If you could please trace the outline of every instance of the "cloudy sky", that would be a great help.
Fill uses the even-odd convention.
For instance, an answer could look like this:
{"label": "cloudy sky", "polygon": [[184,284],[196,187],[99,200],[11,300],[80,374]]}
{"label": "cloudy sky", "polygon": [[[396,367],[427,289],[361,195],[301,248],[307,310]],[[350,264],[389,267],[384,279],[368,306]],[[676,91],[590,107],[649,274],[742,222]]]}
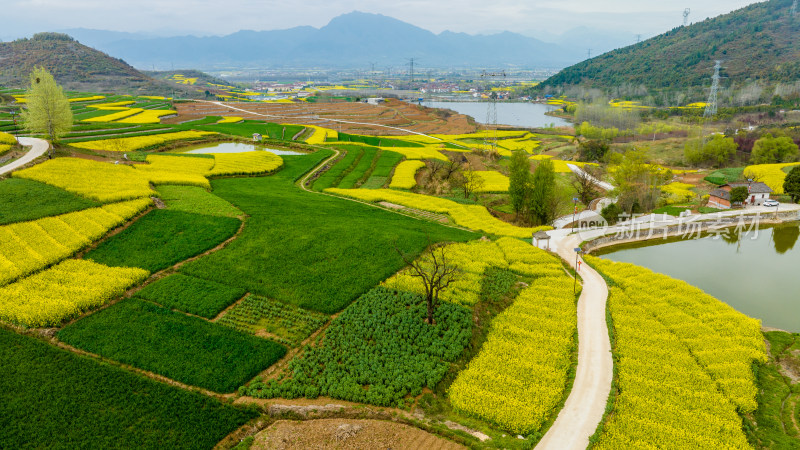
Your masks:
{"label": "cloudy sky", "polygon": [[3,25],[0,37],[7,39],[26,36],[38,31],[86,28],[171,35],[192,34],[202,35],[225,34],[244,29],[259,30],[282,29],[303,25],[324,26],[333,17],[356,10],[387,15],[438,33],[445,30],[475,34],[506,30],[539,37],[560,34],[567,30],[582,26],[605,30],[653,36],[681,24],[683,8],[692,8],[691,20],[696,21],[728,12],[754,2],[750,0],[685,0],[681,2],[657,0],[354,0],[3,0]]}

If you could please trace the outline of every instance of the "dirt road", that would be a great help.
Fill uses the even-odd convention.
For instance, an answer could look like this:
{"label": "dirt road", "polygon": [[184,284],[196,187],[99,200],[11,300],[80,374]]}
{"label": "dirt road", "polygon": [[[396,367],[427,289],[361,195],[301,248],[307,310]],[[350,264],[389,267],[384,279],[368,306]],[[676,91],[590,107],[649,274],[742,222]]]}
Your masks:
{"label": "dirt road", "polygon": [[[583,290],[578,303],[578,328],[579,338],[578,361],[576,376],[571,393],[556,420],[536,448],[540,450],[582,450],[587,448],[590,438],[594,433],[604,414],[613,379],[613,362],[606,319],[606,303],[608,296],[608,288],[603,278],[583,262],[579,273],[583,279]],[[580,238],[574,234],[559,239],[554,242],[560,256],[574,267],[576,257],[574,249],[580,245]]]}

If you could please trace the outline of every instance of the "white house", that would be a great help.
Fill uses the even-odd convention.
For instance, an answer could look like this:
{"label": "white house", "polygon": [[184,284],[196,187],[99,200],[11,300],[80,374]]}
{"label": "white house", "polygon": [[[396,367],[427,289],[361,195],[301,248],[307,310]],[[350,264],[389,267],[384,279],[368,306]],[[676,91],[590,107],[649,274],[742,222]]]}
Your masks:
{"label": "white house", "polygon": [[721,209],[729,209],[732,207],[731,202],[731,190],[738,187],[747,187],[749,194],[743,205],[755,205],[759,206],[770,197],[773,191],[764,182],[755,182],[751,183],[744,182],[726,184],[711,192],[708,204],[711,207]]}

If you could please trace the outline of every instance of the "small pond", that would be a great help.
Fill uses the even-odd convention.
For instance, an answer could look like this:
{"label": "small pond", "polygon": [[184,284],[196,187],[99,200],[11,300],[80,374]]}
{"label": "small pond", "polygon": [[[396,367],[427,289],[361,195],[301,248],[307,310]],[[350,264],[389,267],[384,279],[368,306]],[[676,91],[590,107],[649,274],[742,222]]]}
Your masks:
{"label": "small pond", "polygon": [[800,233],[799,224],[786,224],[770,228],[761,228],[758,233],[736,233],[732,229],[720,234],[691,240],[658,240],[642,243],[612,247],[597,252],[598,256],[614,261],[632,263],[685,281],[701,289],[749,316],[761,319],[764,326],[777,328],[792,332],[800,332],[800,248],[797,244]]}
{"label": "small pond", "polygon": [[287,150],[269,148],[262,145],[237,142],[223,142],[219,143],[211,143],[188,147],[182,153],[204,154],[213,153],[238,153],[258,151],[267,151],[279,155],[304,155],[305,153]]}

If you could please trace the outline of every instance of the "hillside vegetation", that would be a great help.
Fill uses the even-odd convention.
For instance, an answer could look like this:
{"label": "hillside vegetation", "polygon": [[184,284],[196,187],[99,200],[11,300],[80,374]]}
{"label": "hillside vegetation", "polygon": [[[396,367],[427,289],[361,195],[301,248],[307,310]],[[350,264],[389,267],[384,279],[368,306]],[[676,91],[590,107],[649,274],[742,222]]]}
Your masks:
{"label": "hillside vegetation", "polygon": [[800,76],[800,45],[796,38],[800,29],[800,14],[793,16],[789,13],[793,0],[772,0],[754,4],[727,14],[685,27],[680,27],[635,45],[609,52],[565,69],[542,84],[551,87],[582,84],[586,86],[608,87],[629,84],[651,88],[678,88],[690,86],[709,85],[715,60],[723,60],[724,75],[730,79],[725,82],[742,83],[752,79],[773,82],[795,82]]}
{"label": "hillside vegetation", "polygon": [[111,57],[106,54],[84,45],[67,35],[58,33],[39,33],[28,39],[20,39],[12,42],[0,43],[0,85],[10,87],[23,88],[29,84],[28,77],[34,67],[43,66],[52,74],[60,85],[69,90],[75,90],[130,93],[138,91],[163,94],[171,92],[172,88],[143,74],[122,60]]}

